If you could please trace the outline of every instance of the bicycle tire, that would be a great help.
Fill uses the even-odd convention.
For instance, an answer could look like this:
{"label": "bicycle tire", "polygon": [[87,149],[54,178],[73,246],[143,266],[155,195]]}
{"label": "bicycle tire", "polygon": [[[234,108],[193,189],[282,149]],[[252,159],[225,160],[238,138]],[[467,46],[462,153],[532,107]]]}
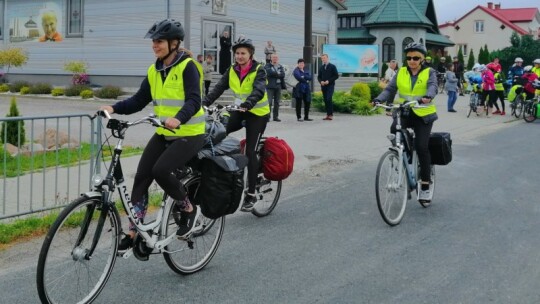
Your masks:
{"label": "bicycle tire", "polygon": [[102,204],[100,196],[89,197],[81,196],[63,209],[47,233],[39,255],[37,271],[37,287],[39,297],[42,303],[90,303],[95,300],[104,287],[110,276],[116,260],[119,237],[121,229],[120,218],[115,207],[109,210],[97,246],[89,258],[85,257],[91,246],[98,220],[102,213]]}
{"label": "bicycle tire", "polygon": [[[195,230],[187,240],[174,240],[166,246],[164,251],[163,256],[168,266],[175,272],[182,275],[188,275],[199,271],[205,267],[211,260],[217,251],[223,235],[225,223],[225,216],[215,219],[206,218],[202,213],[197,221]],[[178,227],[174,219],[176,210],[170,207],[170,212],[165,216],[168,223],[165,233],[167,237],[176,233]],[[195,177],[186,182],[185,187],[192,202],[200,184],[200,177]]]}
{"label": "bicycle tire", "polygon": [[527,101],[529,102],[526,102],[523,110],[523,119],[528,123],[534,122],[537,119],[536,114],[536,104],[531,101]]}
{"label": "bicycle tire", "polygon": [[279,200],[282,187],[282,181],[271,181],[265,178],[263,174],[259,174],[257,178],[257,182],[255,195],[258,199],[253,209],[252,210],[252,214],[258,217],[263,217],[269,215],[273,211],[277,204]]}
{"label": "bicycle tire", "polygon": [[520,94],[518,94],[514,100],[515,106],[514,116],[519,119],[521,117],[523,110],[524,105],[523,100],[523,96]]}
{"label": "bicycle tire", "polygon": [[[406,172],[404,164],[399,161],[398,152],[391,150],[384,153],[379,162],[376,174],[376,182],[375,186],[376,190],[376,197],[378,209],[381,216],[386,223],[391,226],[394,226],[399,224],[403,218],[409,193],[409,187],[406,178]],[[401,180],[398,180],[399,170],[403,170]]]}

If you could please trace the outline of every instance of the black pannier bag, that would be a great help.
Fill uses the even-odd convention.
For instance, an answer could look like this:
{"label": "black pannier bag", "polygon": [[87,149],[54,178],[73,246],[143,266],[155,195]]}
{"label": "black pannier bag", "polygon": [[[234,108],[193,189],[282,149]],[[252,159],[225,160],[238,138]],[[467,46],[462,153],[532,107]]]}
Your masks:
{"label": "black pannier bag", "polygon": [[429,149],[431,157],[431,164],[436,165],[446,165],[451,162],[452,158],[452,147],[451,149],[452,142],[450,133],[444,132],[435,132],[430,134],[429,143]]}
{"label": "black pannier bag", "polygon": [[219,155],[201,159],[199,165],[199,169],[201,173],[201,181],[200,186],[195,197],[195,203],[200,205],[201,210],[204,216],[212,219],[216,219],[225,215],[234,213],[238,208],[244,188],[244,169],[247,165],[248,161],[246,156],[242,154],[234,154],[230,155]]}

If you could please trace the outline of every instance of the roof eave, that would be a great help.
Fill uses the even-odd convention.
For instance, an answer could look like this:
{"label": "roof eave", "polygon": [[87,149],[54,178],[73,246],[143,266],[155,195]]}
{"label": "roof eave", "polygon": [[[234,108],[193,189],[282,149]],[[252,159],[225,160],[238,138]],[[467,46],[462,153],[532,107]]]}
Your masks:
{"label": "roof eave", "polygon": [[344,5],[343,0],[327,0],[336,7],[338,11],[345,10],[347,10],[347,7]]}

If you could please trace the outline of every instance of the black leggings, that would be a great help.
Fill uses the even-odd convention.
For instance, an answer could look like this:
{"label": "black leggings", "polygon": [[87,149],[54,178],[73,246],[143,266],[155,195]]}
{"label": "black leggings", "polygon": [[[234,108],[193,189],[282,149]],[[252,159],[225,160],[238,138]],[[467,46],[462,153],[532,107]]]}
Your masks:
{"label": "black leggings", "polygon": [[[425,123],[423,119],[419,117],[411,110],[408,118],[402,118],[402,128],[412,128],[415,133],[415,148],[417,152],[420,165],[420,177],[422,181],[430,181],[431,169],[431,156],[429,150],[429,139],[431,132],[433,122]],[[396,120],[395,118],[391,126],[391,133],[396,134]]]}
{"label": "black leggings", "polygon": [[494,104],[497,109],[498,111],[499,109],[496,101],[497,97],[500,101],[501,103],[501,105],[502,112],[505,112],[504,94],[504,91],[502,90],[496,90],[495,93],[496,98],[494,101]]}
{"label": "black leggings", "polygon": [[497,94],[495,90],[488,90],[490,91],[483,90],[481,96],[480,101],[480,105],[485,105],[486,97],[490,96],[489,97],[488,101],[488,105],[491,109],[495,103],[495,105],[498,110],[498,106],[496,104]]}
{"label": "black leggings", "polygon": [[175,169],[184,167],[186,163],[194,157],[202,147],[204,143],[204,135],[200,135],[180,138],[170,141],[165,139],[163,135],[154,134],[146,146],[140,159],[134,181],[132,196],[132,202],[139,207],[139,210],[145,210],[147,202],[147,191],[154,179],[164,191],[175,200],[184,200],[186,195],[185,190],[180,185],[179,181],[172,173]]}
{"label": "black leggings", "polygon": [[248,159],[248,193],[255,193],[256,180],[258,173],[259,165],[256,153],[256,146],[264,133],[268,120],[270,114],[262,116],[258,116],[250,112],[232,112],[229,119],[226,129],[227,134],[240,130],[244,125],[245,120],[246,138],[246,142],[245,153]]}

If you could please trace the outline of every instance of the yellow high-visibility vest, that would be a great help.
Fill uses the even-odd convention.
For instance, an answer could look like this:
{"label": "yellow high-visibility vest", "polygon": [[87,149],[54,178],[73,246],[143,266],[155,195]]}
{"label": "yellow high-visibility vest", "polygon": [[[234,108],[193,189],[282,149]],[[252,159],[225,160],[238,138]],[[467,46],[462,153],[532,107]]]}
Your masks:
{"label": "yellow high-visibility vest", "polygon": [[[398,72],[396,82],[398,88],[399,94],[399,103],[404,103],[410,101],[417,100],[421,100],[423,96],[427,95],[427,86],[429,78],[430,68],[426,68],[419,73],[413,89],[412,85],[411,76],[407,68],[408,67],[402,67]],[[412,108],[413,111],[417,116],[422,117],[432,114],[436,113],[436,109],[435,105],[432,101],[430,104],[426,104],[424,108]]]}
{"label": "yellow high-visibility vest", "polygon": [[[241,83],[240,79],[232,66],[230,69],[229,76],[229,87],[233,92],[235,99],[235,104],[239,104],[245,102],[246,98],[250,95],[253,90],[253,86],[256,76],[258,69],[262,67],[260,63],[255,70],[248,73],[245,77]],[[251,109],[248,111],[258,116],[262,116],[266,115],[270,113],[270,109],[269,105],[266,90],[263,97],[263,98],[257,102],[257,104]]]}
{"label": "yellow high-visibility vest", "polygon": [[[179,64],[171,68],[164,82],[163,81],[159,71],[158,72],[154,65],[150,66],[147,73],[154,105],[154,112],[160,120],[175,116],[181,109],[185,102],[185,98],[183,74],[187,64],[190,62],[194,62],[198,70],[200,79],[200,90],[202,96],[203,78],[202,66],[189,57]],[[179,129],[172,132],[162,128],[157,128],[156,133],[160,135],[164,135],[168,137],[182,137],[199,135],[205,133],[205,117],[203,108],[201,106],[196,114],[191,117],[187,122],[183,122]]]}

